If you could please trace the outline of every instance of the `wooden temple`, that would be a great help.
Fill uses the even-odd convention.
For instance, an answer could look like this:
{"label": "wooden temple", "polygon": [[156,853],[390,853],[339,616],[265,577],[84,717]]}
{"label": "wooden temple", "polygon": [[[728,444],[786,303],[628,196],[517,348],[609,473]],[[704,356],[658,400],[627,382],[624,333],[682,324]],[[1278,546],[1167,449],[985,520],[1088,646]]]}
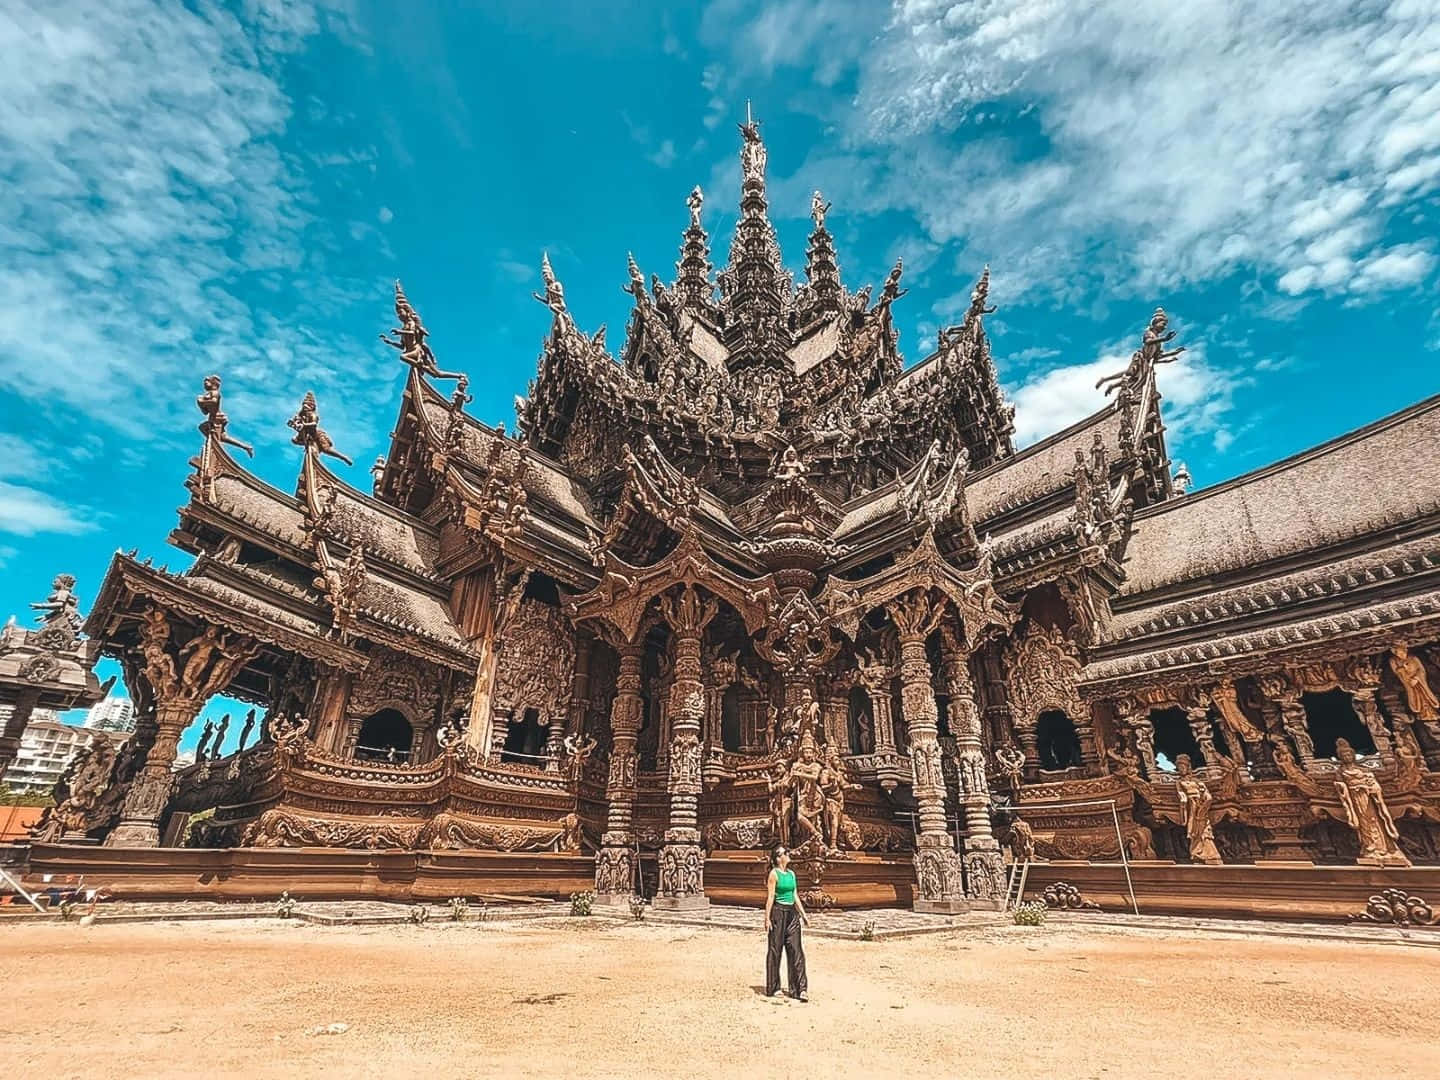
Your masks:
{"label": "wooden temple", "polygon": [[[628,264],[633,309],[618,355],[578,326],[547,258],[542,267],[551,327],[513,434],[469,415],[466,376],[440,370],[420,317],[397,284],[392,345],[409,368],[391,445],[366,491],[348,482],[311,396],[290,422],[304,457],[293,493],[262,483],[238,460],[213,376],[200,399],[202,440],[171,542],[195,558],[183,573],[116,555],[84,630],[122,665],[140,723],[65,834],[115,847],[278,848],[569,854],[589,860],[602,901],[643,893],[679,909],[763,892],[759,853],[780,842],[794,848],[813,903],[906,902],[941,913],[1004,901],[1003,842],[1022,858],[1158,865],[1401,868],[1440,860],[1440,396],[1250,475],[1190,494],[1172,476],[1155,368],[1175,356],[1164,312],[1156,311],[1127,368],[1104,381],[1110,403],[1073,426],[1017,453],[986,330],[988,270],[960,324],[941,330],[933,353],[907,369],[897,349],[891,307],[904,296],[899,262],[876,294],[845,286],[818,192],[801,283],[785,270],[767,212],[764,143],[754,122],[742,126],[740,214],[725,267],[715,273],[697,187],[671,284]],[[172,769],[179,740],[212,694],[254,703],[239,750],[203,749],[192,767]]]}

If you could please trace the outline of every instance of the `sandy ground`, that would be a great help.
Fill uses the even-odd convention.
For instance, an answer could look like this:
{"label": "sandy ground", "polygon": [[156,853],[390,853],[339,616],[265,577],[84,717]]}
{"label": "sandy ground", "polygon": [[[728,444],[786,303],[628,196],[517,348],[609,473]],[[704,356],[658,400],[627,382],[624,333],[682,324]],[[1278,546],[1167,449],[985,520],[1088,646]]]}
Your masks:
{"label": "sandy ground", "polygon": [[[1426,1077],[1440,1075],[1440,950],[1385,945],[1135,934],[1113,929],[985,927],[877,943],[809,939],[810,1004],[762,998],[763,936],[655,923],[636,925],[595,918],[481,926],[324,927],[268,922],[0,927],[0,1072],[6,1077],[464,1077],[873,1076],[1104,1078]],[[309,1033],[330,1023],[349,1026],[340,1034]]]}

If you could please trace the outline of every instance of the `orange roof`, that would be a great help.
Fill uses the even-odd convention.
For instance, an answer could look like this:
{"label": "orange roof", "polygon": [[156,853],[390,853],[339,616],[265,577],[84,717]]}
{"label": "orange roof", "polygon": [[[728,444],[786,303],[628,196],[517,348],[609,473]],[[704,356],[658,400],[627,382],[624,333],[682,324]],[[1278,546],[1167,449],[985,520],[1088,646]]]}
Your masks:
{"label": "orange roof", "polygon": [[0,843],[9,843],[26,839],[29,828],[39,820],[44,811],[44,807],[24,806],[12,806],[0,805]]}

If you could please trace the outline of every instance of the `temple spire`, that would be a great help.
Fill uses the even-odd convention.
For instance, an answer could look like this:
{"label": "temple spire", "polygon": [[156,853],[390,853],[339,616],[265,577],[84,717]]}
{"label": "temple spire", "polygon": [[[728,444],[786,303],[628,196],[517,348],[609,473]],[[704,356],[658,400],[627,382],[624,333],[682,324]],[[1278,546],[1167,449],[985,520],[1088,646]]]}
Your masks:
{"label": "temple spire", "polygon": [[687,306],[708,306],[712,303],[714,287],[710,277],[713,267],[709,260],[709,238],[701,222],[701,213],[703,206],[703,192],[697,185],[686,200],[689,211],[689,224],[684,232],[674,291],[681,304]]}
{"label": "temple spire", "polygon": [[839,311],[843,293],[833,238],[825,224],[825,217],[830,207],[823,199],[821,192],[817,190],[812,194],[811,217],[815,227],[809,238],[805,273],[813,303],[812,311],[816,313],[823,311]]}
{"label": "temple spire", "polygon": [[722,284],[729,307],[739,323],[753,326],[780,316],[788,297],[788,281],[781,264],[780,253],[773,226],[769,220],[765,187],[766,149],[760,135],[759,124],[751,115],[747,103],[747,122],[738,126],[742,136],[741,159],[742,186],[740,216],[730,251],[729,263]]}

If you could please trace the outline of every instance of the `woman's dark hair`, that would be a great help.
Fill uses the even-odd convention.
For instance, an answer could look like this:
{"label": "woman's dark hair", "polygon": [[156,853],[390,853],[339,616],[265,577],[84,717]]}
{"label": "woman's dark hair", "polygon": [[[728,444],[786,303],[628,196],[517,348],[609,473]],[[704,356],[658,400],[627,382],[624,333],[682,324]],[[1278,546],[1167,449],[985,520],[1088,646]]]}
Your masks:
{"label": "woman's dark hair", "polygon": [[787,850],[783,845],[778,845],[770,851],[770,862],[771,868],[777,867],[780,855]]}

